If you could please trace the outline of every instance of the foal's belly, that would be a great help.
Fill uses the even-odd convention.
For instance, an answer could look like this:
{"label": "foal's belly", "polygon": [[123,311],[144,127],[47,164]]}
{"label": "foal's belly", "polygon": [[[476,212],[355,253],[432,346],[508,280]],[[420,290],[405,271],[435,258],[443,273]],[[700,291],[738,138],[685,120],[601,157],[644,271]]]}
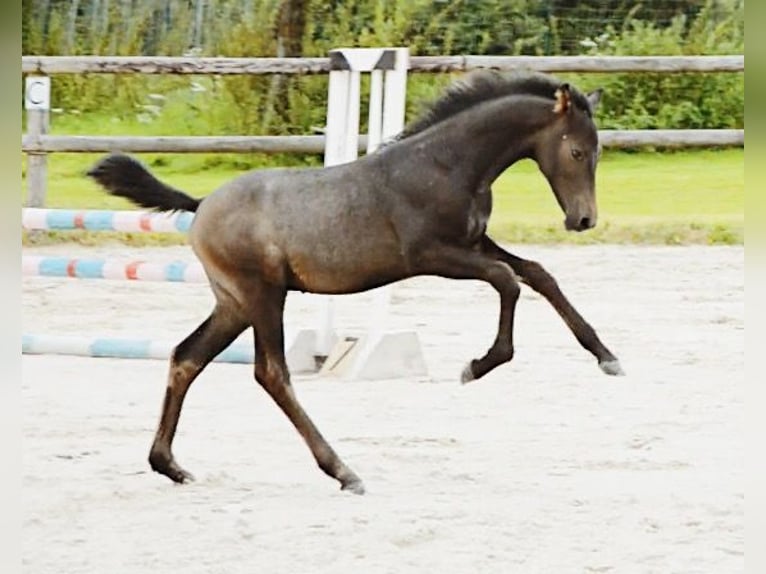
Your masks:
{"label": "foal's belly", "polygon": [[335,294],[357,292],[380,286],[407,277],[407,265],[399,247],[392,237],[370,230],[370,235],[363,237],[356,233],[347,234],[339,233],[333,237],[315,241],[311,237],[303,238],[294,236],[289,239],[286,254],[288,288],[320,293]]}

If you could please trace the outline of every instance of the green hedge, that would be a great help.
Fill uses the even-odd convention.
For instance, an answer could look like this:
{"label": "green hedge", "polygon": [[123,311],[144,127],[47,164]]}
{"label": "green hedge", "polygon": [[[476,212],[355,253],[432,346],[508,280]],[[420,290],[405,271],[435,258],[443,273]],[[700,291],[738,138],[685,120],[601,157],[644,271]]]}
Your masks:
{"label": "green hedge", "polygon": [[[570,53],[620,55],[744,54],[744,1],[736,0],[646,2],[629,12],[611,11],[624,18],[620,23],[606,18],[604,2],[555,2],[551,0],[467,0],[448,2],[358,0],[350,2],[305,2],[306,26],[303,36],[303,53],[308,56],[323,55],[334,46],[408,45],[414,54],[485,53],[525,54]],[[120,125],[140,123],[142,134],[307,134],[323,127],[328,79],[323,76],[291,77],[243,77],[120,75],[61,75],[53,80],[53,103],[62,110],[53,118],[54,127],[69,124],[60,119],[73,114],[90,114],[119,134]],[[23,0],[23,49],[25,54],[139,54],[178,55],[186,53],[194,25],[194,3],[176,0],[136,3],[79,0],[80,12],[70,12],[71,0],[50,0],[51,9],[45,16],[35,11],[40,3]],[[744,124],[744,73],[691,74],[640,74],[567,75],[579,88],[605,87],[605,96],[597,117],[600,127],[622,129],[680,128],[742,128]],[[200,33],[204,56],[273,56],[277,49],[274,27],[280,3],[275,0],[217,0]],[[412,74],[409,81],[408,116],[409,120],[452,79],[451,75]],[[97,7],[109,6],[108,12],[98,12]],[[586,31],[598,33],[577,38]]]}

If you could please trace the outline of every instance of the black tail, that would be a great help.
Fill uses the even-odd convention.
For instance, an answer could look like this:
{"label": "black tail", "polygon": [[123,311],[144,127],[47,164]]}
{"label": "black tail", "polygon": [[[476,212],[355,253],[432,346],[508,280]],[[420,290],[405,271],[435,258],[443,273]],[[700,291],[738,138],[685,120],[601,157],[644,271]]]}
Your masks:
{"label": "black tail", "polygon": [[96,180],[108,193],[125,198],[140,206],[161,211],[184,210],[192,212],[196,211],[201,201],[190,196],[159,181],[138,161],[126,155],[118,154],[112,154],[101,160],[88,171],[87,175]]}

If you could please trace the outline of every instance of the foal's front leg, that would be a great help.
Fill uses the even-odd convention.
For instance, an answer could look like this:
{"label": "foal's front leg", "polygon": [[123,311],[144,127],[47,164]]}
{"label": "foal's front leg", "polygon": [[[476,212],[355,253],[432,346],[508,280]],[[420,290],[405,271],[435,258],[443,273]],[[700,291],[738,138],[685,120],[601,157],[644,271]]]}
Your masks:
{"label": "foal's front leg", "polygon": [[418,262],[419,272],[455,279],[474,279],[486,281],[497,291],[500,297],[500,309],[498,331],[494,343],[482,358],[470,361],[462,371],[461,382],[465,383],[482,377],[500,364],[510,361],[514,355],[513,328],[516,304],[520,293],[520,288],[510,267],[505,263],[489,257],[478,251],[457,247],[440,245],[429,250],[422,254]]}
{"label": "foal's front leg", "polygon": [[566,298],[560,289],[556,281],[539,263],[520,258],[504,250],[496,244],[489,237],[484,236],[482,240],[482,251],[489,256],[510,265],[520,280],[545,297],[563,319],[582,346],[597,358],[599,366],[604,373],[611,375],[625,375],[617,358],[601,341],[593,328],[579,313]]}

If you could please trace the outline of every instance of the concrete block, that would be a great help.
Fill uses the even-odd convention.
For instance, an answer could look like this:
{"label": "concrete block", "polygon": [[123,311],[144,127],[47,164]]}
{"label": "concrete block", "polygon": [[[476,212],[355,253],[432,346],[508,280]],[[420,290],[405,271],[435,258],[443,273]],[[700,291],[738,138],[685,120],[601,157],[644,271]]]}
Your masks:
{"label": "concrete block", "polygon": [[410,331],[390,331],[390,332],[366,334],[358,338],[348,337],[340,339],[334,346],[330,354],[319,372],[321,375],[341,378],[345,380],[374,380],[408,378],[424,378],[429,375],[417,333]]}

